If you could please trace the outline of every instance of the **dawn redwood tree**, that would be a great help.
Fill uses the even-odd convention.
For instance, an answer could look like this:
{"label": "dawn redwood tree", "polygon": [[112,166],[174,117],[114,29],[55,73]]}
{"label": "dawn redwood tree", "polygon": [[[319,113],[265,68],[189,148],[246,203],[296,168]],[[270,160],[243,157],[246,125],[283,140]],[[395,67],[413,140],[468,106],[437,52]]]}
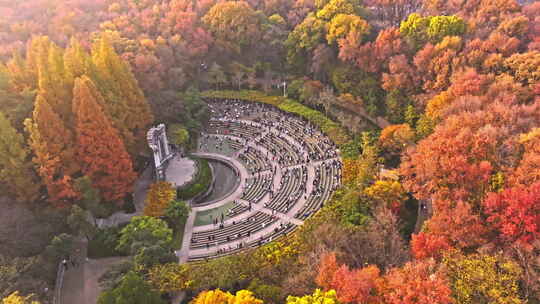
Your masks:
{"label": "dawn redwood tree", "polygon": [[32,118],[25,121],[25,125],[29,135],[29,144],[35,155],[34,159],[38,172],[47,188],[50,203],[61,206],[67,204],[77,196],[71,175],[78,171],[78,164],[75,160],[75,148],[73,144],[73,134],[65,125],[58,115],[54,112],[49,103],[40,92],[36,99]]}
{"label": "dawn redwood tree", "polygon": [[148,129],[154,119],[153,115],[144,95],[130,69],[127,63],[120,58],[105,35],[104,35],[93,45],[92,54],[92,61],[99,71],[99,77],[91,78],[99,90],[105,102],[100,104],[112,120],[114,126],[119,132],[122,137],[125,146],[132,156],[144,146],[146,138],[145,136]]}
{"label": "dawn redwood tree", "polygon": [[126,194],[132,192],[133,184],[136,178],[132,165],[132,161],[117,131],[100,105],[103,98],[92,82],[88,77],[83,77],[76,79],[74,88],[73,111],[76,117],[76,130],[77,156],[81,163],[82,172],[91,179],[95,188],[99,189],[105,200],[119,203]]}
{"label": "dawn redwood tree", "polygon": [[24,142],[24,138],[10,123],[4,114],[0,111],[0,179],[5,182],[5,190],[12,195],[19,201],[33,201],[39,194],[40,184],[34,171],[29,156],[29,152]]}

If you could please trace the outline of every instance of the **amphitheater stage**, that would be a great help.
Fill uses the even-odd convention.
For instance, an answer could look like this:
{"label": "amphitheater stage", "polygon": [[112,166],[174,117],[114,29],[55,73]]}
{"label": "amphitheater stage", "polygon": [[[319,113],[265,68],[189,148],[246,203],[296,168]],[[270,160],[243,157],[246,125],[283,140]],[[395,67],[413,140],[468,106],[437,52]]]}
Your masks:
{"label": "amphitheater stage", "polygon": [[177,155],[170,159],[168,165],[166,169],[166,181],[170,182],[173,186],[178,187],[182,186],[187,183],[191,181],[196,174],[197,169],[195,161],[189,158]]}

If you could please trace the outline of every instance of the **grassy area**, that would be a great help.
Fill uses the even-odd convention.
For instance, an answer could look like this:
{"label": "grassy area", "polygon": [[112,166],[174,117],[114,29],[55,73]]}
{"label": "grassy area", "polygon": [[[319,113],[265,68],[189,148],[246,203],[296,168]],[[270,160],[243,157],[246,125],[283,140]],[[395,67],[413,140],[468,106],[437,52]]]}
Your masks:
{"label": "grassy area", "polygon": [[312,109],[294,100],[278,96],[269,96],[259,91],[245,90],[240,91],[206,91],[201,94],[203,97],[212,98],[234,99],[238,99],[269,104],[275,106],[280,109],[287,112],[296,114],[303,117],[317,126],[333,141],[337,144],[341,145],[349,141],[350,138],[346,130],[337,123],[333,121],[320,112]]}
{"label": "grassy area", "polygon": [[173,230],[173,249],[177,250],[181,249],[182,245],[184,232],[186,221],[188,219],[183,219],[183,220],[179,222],[175,228]]}
{"label": "grassy area", "polygon": [[212,173],[209,165],[207,160],[202,159],[198,158],[193,158],[197,163],[197,172],[195,178],[189,183],[181,187],[177,190],[178,200],[188,200],[200,194],[205,192],[209,188],[212,181]]}
{"label": "grassy area", "polygon": [[194,226],[201,226],[205,225],[212,224],[213,219],[218,218],[223,214],[221,213],[226,214],[228,209],[234,208],[234,204],[235,203],[231,202],[226,203],[226,204],[216,208],[210,209],[203,211],[197,212],[196,215],[195,219]]}

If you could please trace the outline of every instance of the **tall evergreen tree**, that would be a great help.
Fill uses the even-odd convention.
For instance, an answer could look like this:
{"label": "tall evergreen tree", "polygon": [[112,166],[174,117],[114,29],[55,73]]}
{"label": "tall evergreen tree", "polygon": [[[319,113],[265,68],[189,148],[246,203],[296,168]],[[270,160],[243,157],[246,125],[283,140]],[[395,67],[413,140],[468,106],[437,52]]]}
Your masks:
{"label": "tall evergreen tree", "polygon": [[99,189],[106,201],[118,201],[131,191],[136,175],[132,167],[132,161],[119,134],[100,105],[103,98],[89,77],[83,76],[75,80],[74,88],[73,109],[75,116],[77,155],[82,167],[82,172],[92,180],[95,188]]}
{"label": "tall evergreen tree", "polygon": [[57,204],[62,205],[77,197],[77,194],[73,187],[73,182],[70,175],[78,171],[78,166],[74,159],[74,148],[72,144],[73,138],[72,134],[65,126],[59,116],[55,113],[45,97],[40,92],[36,98],[32,119],[26,119],[25,124],[26,128],[30,136],[29,143],[35,154],[34,161],[37,165],[39,174],[47,188],[50,201]]}
{"label": "tall evergreen tree", "polygon": [[5,181],[3,184],[8,192],[16,197],[18,201],[31,201],[36,199],[39,193],[39,183],[36,175],[32,168],[32,165],[28,158],[28,152],[25,147],[23,136],[12,127],[9,121],[1,111],[0,114],[0,180]]}
{"label": "tall evergreen tree", "polygon": [[129,67],[118,55],[106,37],[102,36],[94,45],[92,51],[92,61],[98,69],[101,77],[95,80],[103,95],[107,103],[106,108],[113,120],[114,124],[121,134],[125,144],[132,156],[137,151],[144,147],[146,131],[154,119],[149,105],[145,97]]}
{"label": "tall evergreen tree", "polygon": [[63,50],[47,39],[43,39],[39,47],[37,69],[38,67],[38,88],[40,93],[47,99],[53,110],[60,118],[70,130],[73,122],[73,115],[71,110],[72,94],[72,85],[70,86],[71,81],[66,77],[64,69]]}

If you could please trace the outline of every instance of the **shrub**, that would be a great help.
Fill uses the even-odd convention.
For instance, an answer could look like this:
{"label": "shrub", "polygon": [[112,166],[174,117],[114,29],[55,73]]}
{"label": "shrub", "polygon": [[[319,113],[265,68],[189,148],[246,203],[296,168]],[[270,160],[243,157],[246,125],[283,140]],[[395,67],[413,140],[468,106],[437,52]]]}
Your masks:
{"label": "shrub", "polygon": [[100,258],[116,256],[121,256],[125,254],[115,249],[119,238],[120,234],[121,227],[111,227],[98,230],[93,239],[89,241],[88,246],[88,258]]}
{"label": "shrub", "polygon": [[204,192],[209,188],[212,181],[212,173],[209,165],[207,160],[196,158],[198,171],[194,179],[188,184],[181,187],[177,190],[177,198],[180,200],[188,200]]}

